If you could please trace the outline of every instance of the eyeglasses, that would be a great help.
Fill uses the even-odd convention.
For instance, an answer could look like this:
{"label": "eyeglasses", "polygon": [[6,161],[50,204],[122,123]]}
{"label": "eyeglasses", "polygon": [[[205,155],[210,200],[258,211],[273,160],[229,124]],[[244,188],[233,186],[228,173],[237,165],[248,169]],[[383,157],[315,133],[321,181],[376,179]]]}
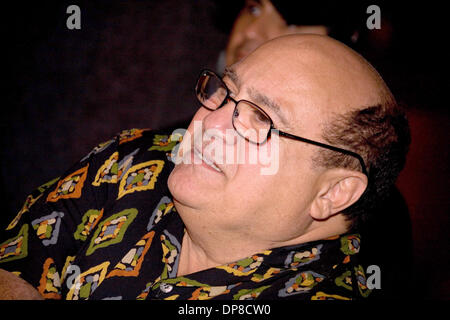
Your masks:
{"label": "eyeglasses", "polygon": [[254,103],[247,100],[241,100],[237,101],[230,96],[230,90],[219,76],[211,70],[203,70],[198,78],[195,90],[196,96],[201,105],[207,109],[213,111],[218,110],[230,101],[235,102],[235,107],[232,116],[232,124],[236,132],[247,141],[253,144],[260,145],[265,143],[270,137],[273,129],[278,135],[295,140],[300,141],[337,152],[354,157],[359,161],[363,173],[368,176],[367,170],[364,161],[360,155],[354,152],[330,145],[293,135],[279,130],[275,128],[272,120],[266,112]]}

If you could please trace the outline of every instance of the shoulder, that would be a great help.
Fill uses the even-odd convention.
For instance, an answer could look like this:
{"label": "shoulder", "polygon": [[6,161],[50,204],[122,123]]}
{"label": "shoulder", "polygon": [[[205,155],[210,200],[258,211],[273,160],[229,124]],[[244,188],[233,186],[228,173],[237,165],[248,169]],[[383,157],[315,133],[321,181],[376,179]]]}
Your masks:
{"label": "shoulder", "polygon": [[172,137],[172,132],[170,129],[164,130],[155,130],[135,128],[123,130],[110,139],[103,142],[94,147],[87,155],[80,160],[81,163],[90,162],[101,162],[105,161],[112,156],[119,161],[130,155],[135,158],[159,158],[165,161],[170,159],[171,151],[179,141],[175,138]]}

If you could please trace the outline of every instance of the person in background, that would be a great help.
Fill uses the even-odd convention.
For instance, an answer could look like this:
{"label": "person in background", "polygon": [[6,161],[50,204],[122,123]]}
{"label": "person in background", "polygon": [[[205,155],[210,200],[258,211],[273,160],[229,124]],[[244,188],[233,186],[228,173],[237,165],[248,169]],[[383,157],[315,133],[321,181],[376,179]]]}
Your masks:
{"label": "person in background", "polygon": [[254,50],[264,42],[280,36],[292,34],[308,34],[328,35],[355,49],[360,35],[364,9],[358,2],[354,1],[339,2],[335,1],[322,1],[318,2],[274,0],[246,0],[233,24],[225,50],[220,54],[217,66],[217,72],[223,72],[224,68],[240,60]]}

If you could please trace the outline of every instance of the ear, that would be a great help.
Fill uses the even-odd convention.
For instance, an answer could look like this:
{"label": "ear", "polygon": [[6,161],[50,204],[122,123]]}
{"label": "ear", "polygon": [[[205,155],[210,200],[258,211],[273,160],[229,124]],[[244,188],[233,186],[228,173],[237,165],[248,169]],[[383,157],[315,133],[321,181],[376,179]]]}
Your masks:
{"label": "ear", "polygon": [[334,168],[324,172],[318,180],[318,192],[313,202],[311,209],[311,217],[316,220],[325,220],[349,207],[358,200],[366,189],[368,181],[367,176],[360,172],[342,168]]}

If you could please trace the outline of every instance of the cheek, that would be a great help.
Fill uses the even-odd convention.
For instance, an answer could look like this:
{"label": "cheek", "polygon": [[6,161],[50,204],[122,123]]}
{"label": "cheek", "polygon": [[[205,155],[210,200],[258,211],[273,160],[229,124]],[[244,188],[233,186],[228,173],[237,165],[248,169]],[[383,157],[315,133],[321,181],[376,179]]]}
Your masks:
{"label": "cheek", "polygon": [[267,40],[269,40],[285,35],[288,28],[286,24],[285,24],[283,20],[279,20],[271,16],[265,20],[265,35]]}
{"label": "cheek", "polygon": [[252,22],[254,19],[253,17],[244,11],[240,13],[236,19],[230,34],[229,41],[228,43],[232,45],[237,43],[241,41],[244,37],[245,32],[248,27]]}
{"label": "cheek", "polygon": [[[286,231],[290,225],[295,223],[302,214],[308,207],[308,199],[299,187],[286,180],[282,175],[264,176],[255,171],[247,171],[248,175],[243,175],[235,180],[234,188],[227,190],[228,199],[224,203],[229,206],[231,205],[240,213],[236,219],[243,224],[250,224],[251,228],[259,228],[267,231],[267,222],[271,220],[271,231],[277,231],[274,233],[282,233]],[[293,176],[289,179],[296,179]]]}
{"label": "cheek", "polygon": [[266,207],[266,200],[270,201],[274,195],[278,193],[285,182],[284,180],[286,175],[282,170],[282,166],[278,163],[284,159],[279,159],[280,154],[278,152],[274,158],[273,147],[269,144],[265,144],[266,148],[263,151],[260,145],[259,150],[258,147],[246,143],[244,148],[241,148],[238,153],[239,155],[237,158],[240,163],[236,165],[234,174],[230,182],[227,187],[230,187],[229,194],[234,195],[238,198],[241,197],[249,202],[260,203]]}
{"label": "cheek", "polygon": [[[273,197],[285,207],[294,207],[298,208],[303,207],[310,201],[313,196],[314,192],[313,188],[314,184],[315,174],[311,169],[311,165],[306,152],[303,153],[297,152],[289,148],[299,147],[295,145],[293,146],[288,141],[280,140],[277,147],[272,142],[269,151],[271,163],[270,167],[265,167],[266,172],[273,173],[266,176],[260,178],[268,184],[267,188]],[[266,180],[262,178],[267,176]]]}
{"label": "cheek", "polygon": [[245,32],[251,20],[244,14],[237,19],[230,34],[226,48],[226,59],[227,65],[231,65],[237,61],[234,61],[237,47],[241,45],[245,40]]}

